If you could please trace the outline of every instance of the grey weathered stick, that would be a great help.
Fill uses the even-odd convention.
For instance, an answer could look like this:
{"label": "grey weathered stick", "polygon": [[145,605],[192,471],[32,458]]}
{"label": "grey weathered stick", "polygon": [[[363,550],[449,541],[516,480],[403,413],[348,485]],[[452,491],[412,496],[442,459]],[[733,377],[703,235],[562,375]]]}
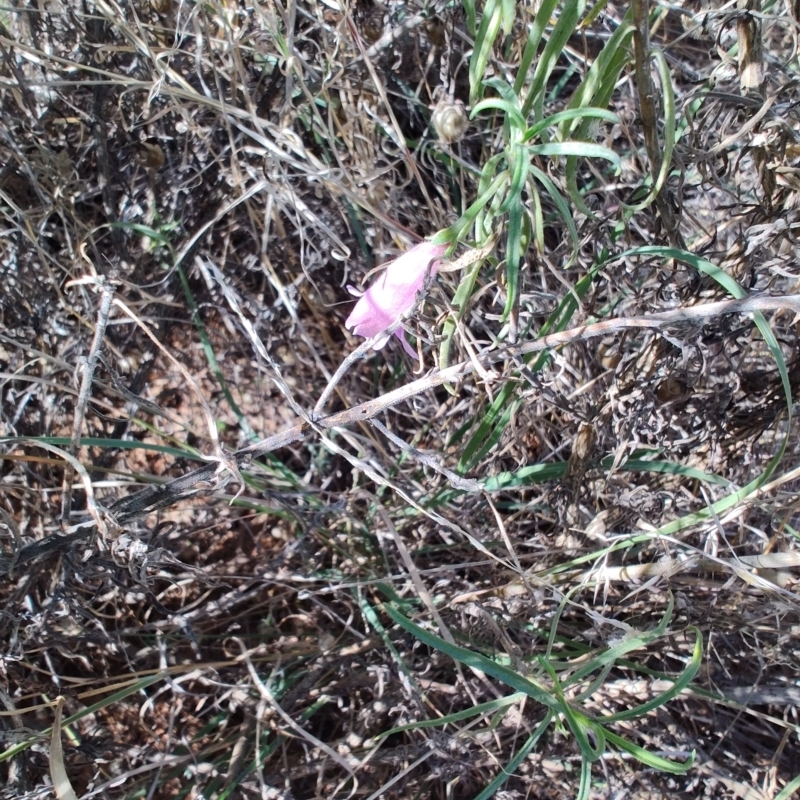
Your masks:
{"label": "grey weathered stick", "polygon": [[[633,38],[636,82],[637,86],[640,112],[647,153],[651,164],[652,178],[655,185],[662,168],[662,153],[658,138],[656,107],[656,92],[650,72],[651,64],[651,56],[649,36],[650,12],[648,0],[633,0],[632,5],[634,24]],[[656,195],[655,202],[671,242],[675,247],[685,248],[669,195],[669,190],[663,187]]]}
{"label": "grey weathered stick", "polygon": [[[102,286],[101,293],[101,299],[95,331],[89,354],[84,364],[80,390],[74,413],[72,433],[68,453],[73,457],[77,456],[81,437],[81,432],[90,395],[95,371],[100,354],[114,294],[114,287],[107,283]],[[64,474],[61,519],[68,524],[72,503],[72,491],[75,472],[72,465],[67,463]]]}
{"label": "grey weathered stick", "polygon": [[[725,314],[742,314],[767,311],[790,310],[800,313],[800,294],[784,296],[756,296],[735,300],[726,300],[642,316],[614,319],[582,326],[483,354],[476,361],[482,366],[630,329],[659,330],[688,323],[696,325]],[[392,406],[445,383],[457,383],[476,370],[476,362],[466,361],[443,370],[436,370],[421,378],[384,395],[353,407],[315,420],[313,424],[302,422],[232,454],[232,458],[242,469],[253,459],[299,441],[314,431],[324,431],[371,419]],[[122,524],[172,504],[185,497],[212,492],[219,488],[222,480],[218,464],[212,463],[163,484],[152,486],[115,502],[109,510],[118,524]],[[87,520],[72,528],[74,537],[54,536],[25,546],[16,555],[14,565],[22,564],[48,552],[62,550],[68,538],[72,541],[90,536],[94,530],[94,522]],[[12,563],[11,559],[0,557],[0,574],[7,573]]]}

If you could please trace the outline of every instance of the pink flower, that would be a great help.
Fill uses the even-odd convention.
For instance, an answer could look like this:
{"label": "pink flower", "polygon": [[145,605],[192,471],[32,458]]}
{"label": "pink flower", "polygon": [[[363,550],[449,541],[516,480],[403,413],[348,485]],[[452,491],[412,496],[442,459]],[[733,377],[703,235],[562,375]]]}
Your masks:
{"label": "pink flower", "polygon": [[[427,241],[423,241],[386,266],[385,270],[361,297],[345,323],[355,334],[367,338],[375,337],[390,327],[413,308],[417,293],[422,289],[427,274],[435,275],[439,266],[439,259],[448,250],[448,245],[437,245]],[[402,328],[398,328],[395,333],[401,341],[405,350],[415,359],[416,354],[407,342]],[[375,344],[375,349],[382,349],[389,337]]]}

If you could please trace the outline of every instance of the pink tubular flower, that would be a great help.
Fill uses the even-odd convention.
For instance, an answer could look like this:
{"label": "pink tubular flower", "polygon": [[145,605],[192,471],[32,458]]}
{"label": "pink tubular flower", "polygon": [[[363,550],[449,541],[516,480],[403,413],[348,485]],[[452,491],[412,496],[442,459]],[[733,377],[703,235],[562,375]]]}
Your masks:
{"label": "pink tubular flower", "polygon": [[[424,241],[388,264],[383,272],[361,297],[344,325],[358,335],[370,339],[388,329],[413,307],[417,293],[422,289],[427,274],[435,275],[439,266],[439,260],[448,249],[448,245],[438,245]],[[409,354],[416,359],[416,354],[407,342],[402,328],[397,328],[396,334]],[[389,337],[376,345],[374,349],[382,349]]]}

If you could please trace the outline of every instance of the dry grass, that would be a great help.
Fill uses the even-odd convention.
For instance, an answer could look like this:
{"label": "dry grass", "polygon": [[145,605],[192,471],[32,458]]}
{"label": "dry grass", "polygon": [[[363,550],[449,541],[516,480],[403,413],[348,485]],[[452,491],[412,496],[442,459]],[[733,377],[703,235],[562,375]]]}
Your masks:
{"label": "dry grass", "polygon": [[[725,288],[684,261],[629,251],[646,246],[677,246],[720,267],[750,293],[788,296],[797,293],[800,147],[795,20],[780,4],[740,13],[722,4],[655,7],[649,38],[664,52],[676,98],[673,168],[656,202],[644,203],[654,133],[640,107],[632,51],[608,103],[620,121],[595,125],[590,134],[623,160],[619,175],[602,160],[580,160],[575,177],[591,217],[570,206],[579,248],[544,191],[540,242],[533,233],[519,272],[519,300],[507,324],[504,239],[482,267],[449,355],[467,374],[441,386],[438,340],[463,273],[441,271],[408,328],[422,341],[423,361],[414,365],[395,341],[350,363],[326,407],[337,425],[308,416],[344,358],[360,344],[342,325],[353,304],[346,285],[361,285],[372,268],[457,219],[476,198],[480,169],[503,148],[503,115],[485,110],[452,145],[438,139],[430,120],[437,102],[469,99],[470,22],[460,4],[411,2],[132,2],[54,3],[0,8],[0,253],[2,434],[0,676],[1,798],[51,797],[48,749],[56,696],[65,696],[64,765],[78,798],[474,798],[506,768],[512,772],[497,798],[578,796],[582,753],[564,715],[517,764],[513,759],[546,715],[535,696],[451,717],[514,692],[493,663],[556,694],[590,720],[621,713],[667,693],[703,642],[701,669],[678,695],[608,727],[621,737],[679,764],[697,753],[685,775],[651,769],[609,744],[594,763],[585,797],[775,797],[798,773],[797,467],[800,445],[783,390],[800,386],[794,311],[765,311],[777,341],[772,351],[746,314],[720,314],[648,331],[610,326],[605,338],[579,335],[537,362],[493,345],[531,342],[560,304],[581,296],[566,327],[662,312],[729,298]],[[569,38],[547,87],[547,114],[562,110],[626,12],[612,2]],[[519,2],[514,27],[494,45],[486,74],[514,80],[536,7]],[[536,163],[569,198],[565,160],[541,156]],[[415,394],[364,413],[347,411],[415,382]],[[422,627],[397,625],[398,613]]]}

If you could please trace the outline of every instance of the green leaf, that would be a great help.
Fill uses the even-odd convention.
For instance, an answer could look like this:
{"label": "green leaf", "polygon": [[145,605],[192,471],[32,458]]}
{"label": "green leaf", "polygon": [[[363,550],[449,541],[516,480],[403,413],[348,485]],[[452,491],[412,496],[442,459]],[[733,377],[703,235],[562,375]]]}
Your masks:
{"label": "green leaf", "polygon": [[585,758],[582,758],[581,765],[581,772],[579,788],[576,800],[588,800],[590,794],[591,784],[591,762]]}
{"label": "green leaf", "polygon": [[479,261],[472,265],[460,282],[451,302],[454,311],[448,316],[442,328],[442,342],[439,353],[439,363],[441,369],[446,369],[450,362],[450,351],[454,334],[457,327],[457,322],[463,318],[474,289],[483,261]]}
{"label": "green leaf", "polygon": [[553,713],[548,711],[544,718],[519,750],[491,782],[476,796],[473,800],[490,800],[521,765],[553,720]]}
{"label": "green leaf", "polygon": [[[196,448],[184,449],[163,445],[152,444],[133,440],[122,440],[111,438],[84,437],[80,439],[79,446],[129,450],[143,450],[164,453],[177,458],[193,459],[199,461],[203,460]],[[37,441],[61,447],[68,447],[72,440],[68,437],[0,437],[0,443],[33,442]]]}
{"label": "green leaf", "polygon": [[699,670],[702,662],[703,646],[702,636],[699,630],[693,627],[696,637],[693,655],[691,660],[679,678],[674,683],[672,687],[651,700],[637,706],[615,714],[602,717],[603,724],[640,717],[664,705],[687,688]]}
{"label": "green leaf", "polygon": [[519,291],[519,273],[522,254],[521,240],[522,218],[523,211],[520,197],[517,195],[508,212],[508,224],[506,240],[506,289],[507,293],[506,302],[501,322],[505,322],[508,317],[518,307]]}
{"label": "green leaf", "polygon": [[510,686],[518,692],[524,693],[542,705],[556,712],[563,711],[561,702],[555,698],[549,690],[514,671],[482,655],[445,640],[410,621],[390,604],[384,604],[383,608],[393,621],[410,633],[421,642],[447,655],[468,667],[478,669]]}
{"label": "green leaf", "polygon": [[501,0],[502,6],[502,21],[501,25],[504,35],[507,36],[511,34],[514,24],[516,7],[517,3],[516,0]]}
{"label": "green leaf", "polygon": [[475,716],[486,715],[498,710],[504,711],[528,696],[522,692],[516,692],[505,697],[479,704],[456,713],[432,719],[419,721],[395,727],[380,734],[379,738],[383,739],[391,735],[407,731],[442,726],[462,721]]}
{"label": "green leaf", "polygon": [[[141,678],[101,700],[89,705],[63,720],[62,726],[66,727],[101,710],[107,709],[131,695],[139,693],[151,685],[168,677],[169,672],[160,672]],[[17,743],[0,753],[0,763],[14,757],[40,741],[39,736],[34,737]],[[40,732],[43,736],[48,736],[52,733],[52,729],[48,728]]]}
{"label": "green leaf", "polygon": [[476,17],[475,0],[462,0],[465,11],[467,32],[473,37],[475,36],[476,28]]}
{"label": "green leaf", "polygon": [[[607,107],[621,71],[630,58],[629,46],[633,33],[632,12],[628,10],[617,28],[609,38],[570,100],[567,109],[571,110]],[[584,138],[590,121],[582,120],[580,126],[575,125],[575,120],[565,119],[560,124],[559,140],[565,140],[571,135],[578,139]]]}
{"label": "green leaf", "polygon": [[579,668],[569,675],[566,685],[573,685],[581,681],[600,668],[608,664],[614,664],[629,653],[642,648],[664,635],[669,621],[671,619],[674,607],[674,599],[670,593],[668,605],[658,625],[650,631],[644,631],[631,635],[625,636],[622,641],[602,652],[594,655],[588,663]]}
{"label": "green leaf", "polygon": [[571,0],[563,5],[558,19],[550,35],[536,66],[531,86],[522,105],[522,113],[525,118],[529,117],[532,110],[536,110],[536,119],[543,119],[544,96],[548,80],[569,39],[574,33],[577,27],[578,21],[585,7],[585,0]]}
{"label": "green leaf", "polygon": [[486,98],[475,105],[470,115],[470,119],[474,119],[475,116],[486,109],[495,108],[503,111],[516,128],[521,132],[526,130],[526,125],[525,121],[516,105],[506,100],[499,98]]}
{"label": "green leaf", "polygon": [[671,74],[665,58],[661,52],[657,50],[652,54],[655,59],[661,81],[664,110],[664,131],[660,169],[658,175],[654,176],[651,190],[643,200],[635,204],[627,206],[628,213],[637,212],[648,207],[655,199],[665,184],[671,168],[672,158],[675,142],[676,119],[674,89],[672,83]]}
{"label": "green leaf", "polygon": [[464,474],[483,458],[488,451],[496,444],[513,415],[516,405],[511,400],[514,393],[514,387],[512,383],[507,383],[497,396],[487,412],[481,417],[481,421],[476,431],[471,437],[459,459],[457,469],[460,474]]}
{"label": "green leaf", "polygon": [[[540,193],[534,180],[529,180],[529,192],[531,196],[533,211],[533,224],[536,249],[539,254],[543,254],[545,249],[544,232],[544,216]],[[541,171],[532,166],[530,171],[535,175]]]}
{"label": "green leaf", "polygon": [[[633,34],[632,13],[628,10],[618,28],[611,36],[590,68],[585,78],[574,94],[568,106],[569,110],[592,107],[606,108],[614,91],[621,71],[630,58],[629,45]],[[577,158],[571,157],[567,162],[565,173],[568,192],[573,203],[580,212],[591,217],[592,212],[584,202],[577,181]],[[570,136],[576,140],[587,139],[590,129],[591,119],[562,120],[559,131],[559,138],[564,141]]]}
{"label": "green leaf", "polygon": [[543,0],[537,12],[529,33],[528,39],[520,63],[514,85],[514,92],[520,97],[531,66],[535,57],[545,29],[549,24],[559,0]]}
{"label": "green leaf", "polygon": [[[553,683],[555,695],[561,703],[564,717],[576,740],[584,760],[590,762],[598,760],[603,754],[605,747],[605,739],[601,728],[597,726],[590,726],[588,718],[571,707],[564,696],[563,689],[555,671],[546,658],[541,657],[537,660],[547,672]],[[589,740],[588,735],[590,729],[597,739],[597,745],[593,746]]]}
{"label": "green leaf", "polygon": [[470,104],[474,105],[481,95],[485,71],[494,43],[503,21],[503,10],[497,0],[487,0],[478,31],[475,37],[475,43],[469,66],[470,98]]}
{"label": "green leaf", "polygon": [[619,117],[615,114],[604,109],[591,107],[587,108],[579,108],[567,109],[556,113],[535,124],[526,130],[523,141],[527,143],[548,128],[557,126],[564,122],[573,120],[586,118],[593,119],[601,119],[613,123],[619,123]]}
{"label": "green leaf", "polygon": [[572,253],[569,261],[565,266],[565,268],[571,265],[577,254],[580,242],[576,224],[575,224],[573,212],[549,176],[537,167],[531,165],[530,172],[535,178],[544,188],[553,201],[566,227],[572,242]]}
{"label": "green leaf", "polygon": [[[517,406],[518,400],[514,398],[517,386],[509,380],[503,387],[486,413],[479,416],[480,422],[460,458],[457,468],[462,475],[474,466],[501,437]],[[605,263],[603,259],[598,259],[588,274],[582,277],[562,300],[538,332],[536,336],[544,336],[553,331],[565,330],[577,308],[579,303],[586,295],[601,267]],[[542,369],[551,356],[545,352],[524,357],[524,362],[533,373]]]}
{"label": "green leaf", "polygon": [[798,775],[788,784],[784,788],[779,794],[774,797],[774,800],[790,800],[800,788],[800,775]]}
{"label": "green leaf", "polygon": [[621,168],[621,160],[616,153],[605,146],[587,142],[573,142],[545,143],[528,146],[530,155],[553,156],[571,156],[587,158],[600,158],[612,162],[617,168]]}
{"label": "green leaf", "polygon": [[671,774],[681,775],[686,773],[693,766],[695,758],[694,751],[688,761],[682,764],[658,756],[618,735],[606,730],[605,734],[608,741],[620,749],[628,753],[642,763],[651,768]]}

